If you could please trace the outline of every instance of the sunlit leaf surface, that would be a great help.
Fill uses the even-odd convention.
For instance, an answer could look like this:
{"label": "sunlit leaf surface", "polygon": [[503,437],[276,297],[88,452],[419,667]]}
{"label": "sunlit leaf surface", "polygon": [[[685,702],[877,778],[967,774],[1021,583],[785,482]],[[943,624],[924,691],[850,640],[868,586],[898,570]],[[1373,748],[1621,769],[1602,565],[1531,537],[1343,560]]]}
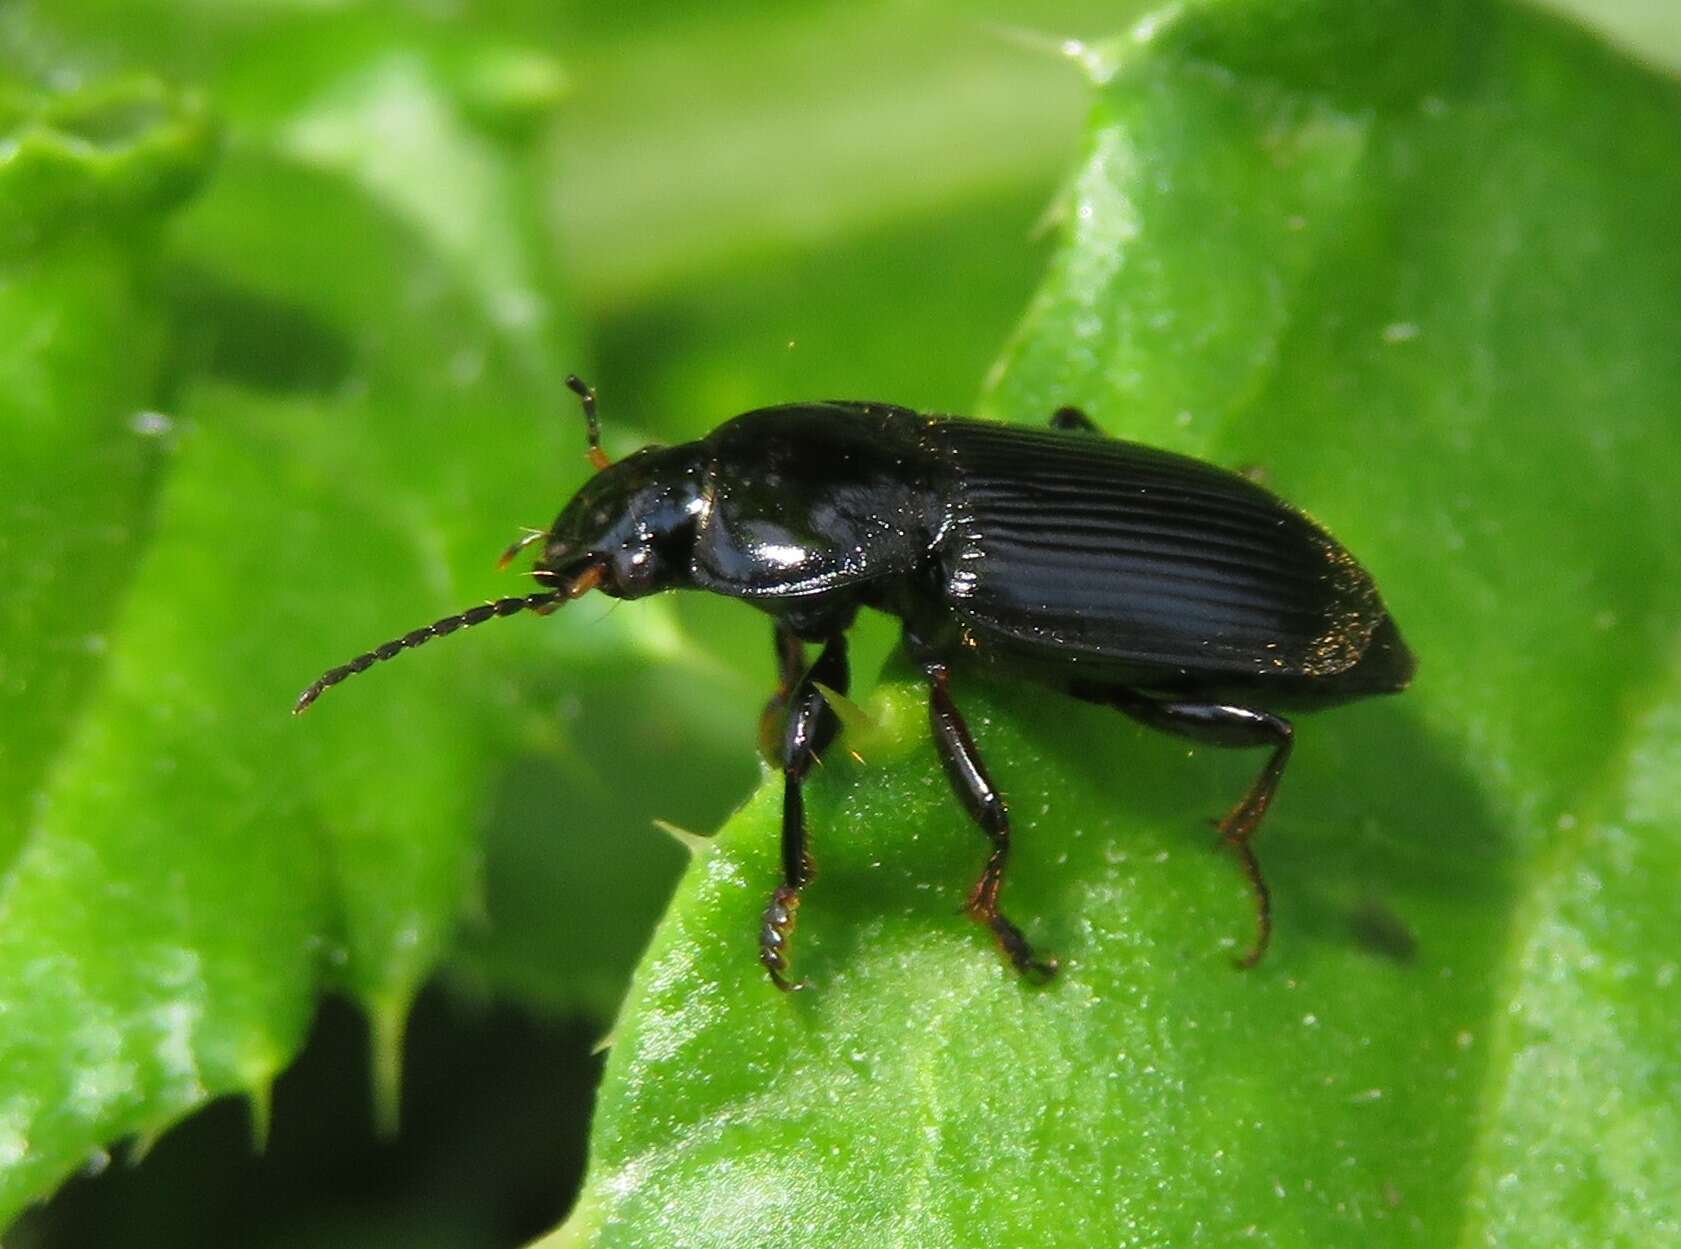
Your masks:
{"label": "sunlit leaf surface", "polygon": [[1229,965],[1251,917],[1237,869],[1209,852],[1207,822],[1239,794],[1259,759],[1195,749],[1034,689],[964,678],[957,689],[1015,815],[1019,848],[1005,899],[1027,929],[1066,960],[1063,978],[1042,991],[1019,983],[957,910],[984,846],[949,795],[921,725],[920,693],[901,671],[868,703],[885,727],[844,741],[809,789],[818,876],[803,907],[797,956],[814,989],[791,998],[770,991],[753,956],[758,916],[776,873],[777,794],[763,792],[693,866],[637,977],[607,1072],[584,1200],[553,1245],[1665,1244],[1681,1232],[1681,1004],[1675,922],[1677,621],[1681,619],[1680,237],[1671,220],[1681,196],[1681,92],[1563,26],[1505,6],[1232,2],[1181,9],[1087,55],[1099,96],[1087,156],[1063,203],[1063,243],[989,391],[988,414],[1037,424],[1061,403],[1081,403],[1112,432],[1250,469],[1337,531],[1374,571],[1422,664],[1407,695],[1301,719],[1298,753],[1260,845],[1278,903],[1273,956],[1249,975]]}

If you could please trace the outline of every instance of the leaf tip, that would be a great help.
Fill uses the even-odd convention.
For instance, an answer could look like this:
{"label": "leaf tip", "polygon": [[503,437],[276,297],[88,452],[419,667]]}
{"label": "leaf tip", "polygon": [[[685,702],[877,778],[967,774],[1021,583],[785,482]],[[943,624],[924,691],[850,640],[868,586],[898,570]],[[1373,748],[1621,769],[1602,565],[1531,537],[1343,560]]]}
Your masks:
{"label": "leaf tip", "polygon": [[700,857],[712,844],[710,838],[683,828],[666,820],[655,818],[652,822],[654,827],[667,834],[688,852],[694,858]]}
{"label": "leaf tip", "polygon": [[142,1164],[168,1128],[169,1123],[164,1123],[139,1130],[130,1138],[122,1160],[126,1166],[133,1168]]}
{"label": "leaf tip", "polygon": [[249,1113],[249,1124],[251,1144],[253,1152],[260,1155],[265,1153],[271,1135],[273,1104],[273,1080],[265,1078],[251,1085],[246,1092],[245,1098]]}
{"label": "leaf tip", "polygon": [[836,714],[845,730],[852,734],[872,734],[880,730],[881,724],[857,703],[838,691],[820,682],[813,682],[829,706]]}
{"label": "leaf tip", "polygon": [[377,1131],[384,1137],[395,1137],[400,1123],[403,1050],[410,1001],[405,995],[380,997],[369,1005],[370,1032],[369,1036],[374,1120]]}

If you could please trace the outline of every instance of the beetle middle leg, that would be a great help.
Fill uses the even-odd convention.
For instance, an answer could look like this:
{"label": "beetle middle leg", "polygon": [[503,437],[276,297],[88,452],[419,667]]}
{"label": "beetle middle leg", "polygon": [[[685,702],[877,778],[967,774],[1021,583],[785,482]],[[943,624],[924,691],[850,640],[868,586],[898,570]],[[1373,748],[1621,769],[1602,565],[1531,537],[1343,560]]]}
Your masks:
{"label": "beetle middle leg", "polygon": [[1057,960],[1037,958],[1022,931],[1001,912],[998,901],[1010,845],[1010,828],[1007,808],[986,770],[968,728],[949,691],[949,672],[942,663],[928,662],[923,665],[930,685],[930,716],[935,742],[948,778],[967,811],[992,842],[992,852],[966,904],[965,911],[974,920],[987,926],[1016,971],[1043,982],[1057,973]]}
{"label": "beetle middle leg", "polygon": [[[817,686],[821,684],[843,694],[849,689],[849,669],[845,636],[837,633],[827,641],[816,662],[797,679],[787,703],[787,716],[782,735],[781,765],[784,776],[784,791],[781,842],[783,883],[774,891],[765,912],[760,935],[760,958],[774,984],[785,992],[803,987],[803,982],[790,982],[787,977],[791,938],[796,923],[801,891],[810,880],[813,868],[807,847],[802,783],[810,769],[837,734],[841,723]],[[794,648],[784,644],[784,631],[778,630],[779,652],[785,665]]]}
{"label": "beetle middle leg", "polygon": [[1222,844],[1230,846],[1238,857],[1255,896],[1256,934],[1253,947],[1238,960],[1243,968],[1254,967],[1265,954],[1272,933],[1271,896],[1250,843],[1273,798],[1293,747],[1293,727],[1288,720],[1267,712],[1241,706],[1156,699],[1126,688],[1094,689],[1077,687],[1073,692],[1079,697],[1110,704],[1142,724],[1208,745],[1237,748],[1271,746],[1271,754],[1244,796],[1218,823]]}

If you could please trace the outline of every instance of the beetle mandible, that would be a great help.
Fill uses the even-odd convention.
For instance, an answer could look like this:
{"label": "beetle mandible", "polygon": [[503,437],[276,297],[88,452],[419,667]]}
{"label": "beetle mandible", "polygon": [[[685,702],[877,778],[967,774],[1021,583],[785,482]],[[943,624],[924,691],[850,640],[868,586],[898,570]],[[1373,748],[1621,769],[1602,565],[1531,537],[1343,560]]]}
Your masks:
{"label": "beetle mandible", "polygon": [[[1256,902],[1256,939],[1239,964],[1253,967],[1270,942],[1271,899],[1251,843],[1292,752],[1293,728],[1278,710],[1316,708],[1406,688],[1416,664],[1365,569],[1322,528],[1251,480],[1191,458],[1106,437],[1079,409],[1060,408],[1045,431],[919,412],[886,404],[836,401],[778,406],[741,414],[694,443],[645,448],[614,464],[601,449],[594,391],[569,376],[583,407],[595,473],[545,531],[530,533],[503,553],[504,566],[528,544],[543,543],[533,571],[544,591],[483,604],[408,633],[321,675],[296,701],[300,713],[330,686],[437,636],[527,610],[545,613],[592,590],[627,600],[670,589],[698,589],[744,600],[772,616],[780,682],[760,722],[783,774],[782,881],[771,894],[759,936],[760,958],[775,986],[788,991],[790,946],[802,889],[812,874],[801,785],[840,727],[820,688],[848,691],[847,631],[862,606],[898,616],[907,653],[927,678],[932,739],[954,791],[992,847],[964,910],[989,930],[1017,972],[1048,980],[1058,964],[1039,956],[999,903],[1011,841],[1009,813],[951,692],[952,669],[976,664],[1042,683],[1204,745],[1268,748],[1268,758],[1245,795],[1217,825],[1244,869]],[[822,647],[808,665],[806,644]]]}

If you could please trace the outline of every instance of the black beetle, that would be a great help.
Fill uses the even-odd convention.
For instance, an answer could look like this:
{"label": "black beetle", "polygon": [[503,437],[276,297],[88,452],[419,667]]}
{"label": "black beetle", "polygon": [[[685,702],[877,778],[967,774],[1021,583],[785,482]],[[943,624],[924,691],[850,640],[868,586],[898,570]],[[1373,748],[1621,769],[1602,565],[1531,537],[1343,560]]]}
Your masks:
{"label": "black beetle", "polygon": [[[573,377],[588,423],[590,454],[598,469],[545,532],[530,534],[503,553],[504,564],[532,541],[544,544],[533,574],[549,589],[485,604],[411,632],[322,675],[296,702],[301,713],[329,686],[429,639],[526,609],[544,613],[591,590],[627,600],[670,589],[699,589],[746,600],[772,616],[780,680],[760,725],[783,773],[782,884],[772,892],[760,936],[761,960],[778,988],[798,988],[785,977],[800,891],[810,877],[801,783],[840,727],[820,688],[848,691],[847,630],[861,606],[899,616],[908,653],[928,678],[933,739],[955,792],[993,847],[965,911],[989,928],[1018,972],[1049,978],[1057,963],[1038,957],[998,904],[1011,835],[1007,810],[951,694],[950,667],[981,663],[1114,708],[1147,725],[1215,747],[1269,747],[1269,758],[1245,796],[1218,824],[1223,839],[1238,855],[1256,897],[1257,935],[1242,965],[1258,962],[1271,935],[1270,897],[1250,843],[1290,756],[1293,728],[1276,710],[1317,708],[1406,687],[1416,666],[1370,577],[1339,543],[1299,512],[1247,478],[1180,455],[1107,438],[1078,409],[1061,408],[1044,431],[915,412],[883,403],[827,402],[772,407],[737,416],[695,443],[644,449],[613,465],[601,450],[593,391]],[[823,647],[808,667],[805,644]]]}

